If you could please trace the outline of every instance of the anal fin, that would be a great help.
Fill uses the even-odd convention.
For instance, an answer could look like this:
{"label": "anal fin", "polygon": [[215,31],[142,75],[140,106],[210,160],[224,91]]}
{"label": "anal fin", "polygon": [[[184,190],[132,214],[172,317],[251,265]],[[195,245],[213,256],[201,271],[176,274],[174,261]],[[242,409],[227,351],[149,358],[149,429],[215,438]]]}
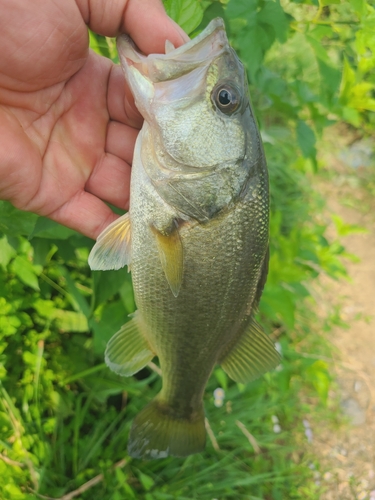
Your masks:
{"label": "anal fin", "polygon": [[152,351],[150,346],[142,333],[141,328],[142,328],[139,313],[135,312],[132,316],[132,319],[123,326],[108,342],[105,353],[105,362],[110,369],[121,376],[130,376],[136,373],[147,365],[155,355]]}
{"label": "anal fin", "polygon": [[126,213],[111,224],[98,236],[97,241],[90,253],[88,261],[89,265],[92,270],[116,270],[130,264],[131,258],[131,251],[130,247],[131,237],[131,229],[129,213]]}
{"label": "anal fin", "polygon": [[259,377],[268,371],[275,368],[280,362],[281,358],[273,343],[265,333],[255,319],[251,318],[248,328],[240,338],[229,353],[223,359],[219,361],[224,371],[235,381],[241,383],[247,383]]}

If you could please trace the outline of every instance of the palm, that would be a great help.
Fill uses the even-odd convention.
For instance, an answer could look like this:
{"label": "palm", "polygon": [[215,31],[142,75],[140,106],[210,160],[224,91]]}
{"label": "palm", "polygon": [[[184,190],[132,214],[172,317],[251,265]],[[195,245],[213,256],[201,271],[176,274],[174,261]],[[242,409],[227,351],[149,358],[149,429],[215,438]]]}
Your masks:
{"label": "palm", "polygon": [[0,44],[5,55],[0,62],[0,143],[0,199],[7,199],[20,208],[48,216],[93,237],[116,217],[102,200],[123,208],[127,207],[129,191],[130,165],[134,143],[141,120],[130,99],[126,100],[124,82],[120,69],[106,59],[88,51],[87,28],[75,1],[69,0],[62,2],[46,0],[36,22],[27,24],[33,4],[22,0],[7,0],[9,4],[0,24]]}

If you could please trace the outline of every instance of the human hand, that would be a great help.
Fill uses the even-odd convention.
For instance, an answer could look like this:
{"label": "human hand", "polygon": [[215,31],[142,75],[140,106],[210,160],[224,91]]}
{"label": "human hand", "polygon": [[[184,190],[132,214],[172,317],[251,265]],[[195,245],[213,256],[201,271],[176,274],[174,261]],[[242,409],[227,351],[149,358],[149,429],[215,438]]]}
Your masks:
{"label": "human hand", "polygon": [[166,14],[160,0],[63,0],[1,0],[0,43],[3,52],[0,61],[0,199],[8,200],[18,208],[43,215],[93,238],[118,217],[102,200],[124,209],[128,208],[130,171],[135,140],[142,122],[120,68],[107,59],[88,50],[87,24],[92,31],[107,36],[115,36],[121,32],[128,33],[144,53],[163,52],[166,38],[178,47],[189,39]]}

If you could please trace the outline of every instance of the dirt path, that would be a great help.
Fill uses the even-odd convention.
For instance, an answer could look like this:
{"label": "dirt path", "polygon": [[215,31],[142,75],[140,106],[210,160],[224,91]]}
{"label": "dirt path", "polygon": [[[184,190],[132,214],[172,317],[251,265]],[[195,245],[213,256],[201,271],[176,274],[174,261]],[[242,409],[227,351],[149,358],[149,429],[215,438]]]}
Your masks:
{"label": "dirt path", "polygon": [[317,429],[314,447],[322,467],[321,483],[327,489],[321,500],[375,500],[375,202],[366,190],[358,186],[358,171],[343,167],[341,162],[337,169],[337,174],[331,182],[322,184],[322,189],[328,201],[328,213],[338,214],[346,223],[359,225],[367,229],[368,234],[352,234],[342,239],[347,251],[359,257],[360,263],[346,262],[351,282],[344,281],[336,282],[327,278],[322,281],[323,288],[321,308],[326,310],[335,303],[340,303],[340,316],[350,328],[336,327],[330,333],[330,340],[337,349],[338,354],[335,369],[339,388],[334,391],[340,400],[341,411],[347,416],[350,423],[339,430],[332,429]]}

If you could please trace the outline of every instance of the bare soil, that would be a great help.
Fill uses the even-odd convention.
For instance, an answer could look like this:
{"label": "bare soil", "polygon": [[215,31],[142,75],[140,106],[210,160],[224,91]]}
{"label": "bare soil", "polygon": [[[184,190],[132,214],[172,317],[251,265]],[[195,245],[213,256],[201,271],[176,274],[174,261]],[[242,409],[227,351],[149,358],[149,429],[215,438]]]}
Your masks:
{"label": "bare soil", "polygon": [[375,202],[364,185],[359,180],[361,176],[361,168],[345,165],[346,145],[336,144],[336,152],[323,159],[336,174],[327,182],[321,182],[319,186],[328,203],[325,218],[330,219],[330,214],[337,214],[347,223],[361,226],[367,230],[367,234],[350,234],[341,240],[348,252],[354,254],[359,258],[359,262],[346,261],[347,268],[350,280],[335,281],[326,277],[322,278],[319,307],[325,315],[334,304],[339,304],[339,316],[348,326],[336,326],[329,334],[329,339],[336,348],[337,358],[334,364],[337,386],[332,393],[332,397],[339,397],[340,412],[347,418],[347,423],[337,428],[314,429],[314,451],[320,458],[321,469],[319,478],[325,491],[322,500],[375,500]]}

